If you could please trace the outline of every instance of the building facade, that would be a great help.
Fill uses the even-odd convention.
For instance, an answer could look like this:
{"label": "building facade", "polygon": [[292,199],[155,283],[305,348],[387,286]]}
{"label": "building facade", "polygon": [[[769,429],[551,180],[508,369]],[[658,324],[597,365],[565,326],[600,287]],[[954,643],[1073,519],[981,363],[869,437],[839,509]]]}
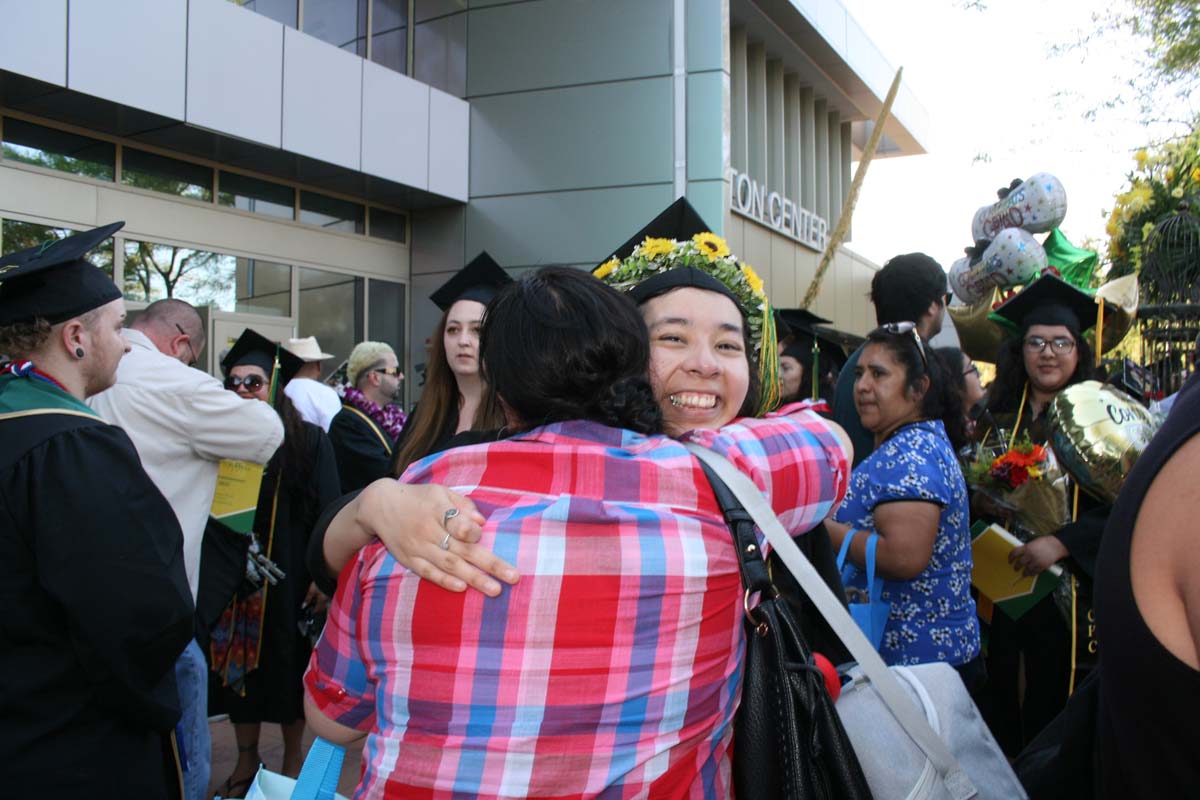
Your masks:
{"label": "building facade", "polygon": [[[763,277],[777,306],[792,307],[802,298],[849,187],[850,172],[894,71],[836,0],[121,0],[1,0],[0,37],[0,250],[7,252],[68,232],[124,218],[127,226],[97,256],[134,306],[172,295],[206,308],[214,345],[204,357],[210,369],[224,343],[248,324],[271,336],[312,335],[341,359],[363,337],[387,341],[404,353],[411,395],[418,394],[427,338],[439,317],[428,294],[482,249],[516,273],[547,264],[591,266],[677,196],[684,195]],[[812,309],[854,333],[871,327],[866,288],[875,266],[842,248]],[[879,156],[923,153],[927,115],[903,85]]]}

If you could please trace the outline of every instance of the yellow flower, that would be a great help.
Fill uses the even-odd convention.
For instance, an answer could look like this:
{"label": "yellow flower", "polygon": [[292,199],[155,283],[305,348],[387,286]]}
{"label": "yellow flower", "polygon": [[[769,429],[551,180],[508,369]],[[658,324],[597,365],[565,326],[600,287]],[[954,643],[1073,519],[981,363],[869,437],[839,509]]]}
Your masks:
{"label": "yellow flower", "polygon": [[1143,241],[1147,240],[1150,235],[1155,227],[1155,223],[1151,222],[1146,222],[1142,228],[1142,239]]}
{"label": "yellow flower", "polygon": [[1120,227],[1119,222],[1115,219],[1110,219],[1106,226],[1106,233],[1111,237],[1115,237],[1119,235],[1120,231]]}
{"label": "yellow flower", "polygon": [[1168,183],[1175,179],[1176,173],[1174,167],[1168,166],[1165,171],[1165,179]]}
{"label": "yellow flower", "polygon": [[752,291],[757,295],[762,295],[764,284],[761,278],[755,272],[751,266],[747,264],[741,264],[741,271],[748,283]]}
{"label": "yellow flower", "polygon": [[619,260],[614,257],[603,263],[593,274],[596,278],[603,279],[613,272],[620,264]]}
{"label": "yellow flower", "polygon": [[1140,149],[1134,155],[1135,160],[1139,168],[1144,167],[1148,157],[1146,150]]}
{"label": "yellow flower", "polygon": [[1194,168],[1191,174],[1191,178],[1193,182],[1200,183],[1200,167]]}
{"label": "yellow flower", "polygon": [[665,255],[671,252],[675,246],[675,242],[671,239],[661,238],[647,237],[639,248],[639,255],[648,259],[653,259],[661,255]]}
{"label": "yellow flower", "polygon": [[1177,187],[1171,191],[1171,196],[1176,199],[1180,199],[1184,196],[1184,192],[1182,187]]}
{"label": "yellow flower", "polygon": [[720,258],[730,255],[730,250],[726,242],[720,237],[710,232],[703,232],[696,234],[693,238],[693,242],[711,259]]}

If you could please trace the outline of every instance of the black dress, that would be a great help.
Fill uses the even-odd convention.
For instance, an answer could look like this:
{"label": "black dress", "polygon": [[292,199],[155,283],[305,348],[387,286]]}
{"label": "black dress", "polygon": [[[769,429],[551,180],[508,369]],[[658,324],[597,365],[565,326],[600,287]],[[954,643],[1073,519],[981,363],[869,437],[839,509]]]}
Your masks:
{"label": "black dress", "polygon": [[357,491],[375,480],[389,475],[396,444],[372,418],[351,404],[344,402],[342,410],[334,417],[330,425],[328,436],[333,449],[343,493]]}
{"label": "black dress", "polygon": [[171,758],[169,735],[180,716],[173,665],[193,635],[193,606],[182,560],[182,534],[173,510],[145,473],[129,437],[63,391],[29,378],[0,377],[0,593],[0,795],[7,797],[101,797],[158,798],[178,796],[178,775],[169,772],[163,754]]}
{"label": "black dress", "polygon": [[1151,484],[1170,457],[1191,438],[1200,435],[1200,376],[1193,376],[1182,390],[1166,422],[1130,472],[1111,514],[1101,547],[1097,572],[1096,613],[1100,645],[1098,730],[1097,734],[1098,796],[1116,798],[1156,798],[1195,797],[1200,790],[1200,762],[1196,728],[1200,715],[1200,673],[1175,657],[1157,639],[1138,610],[1131,586],[1130,554],[1135,521]]}
{"label": "black dress", "polygon": [[[266,467],[253,528],[263,550],[267,552],[267,540],[271,538],[270,557],[287,575],[268,590],[262,629],[262,640],[258,667],[246,675],[244,697],[223,686],[210,706],[210,713],[223,707],[234,723],[273,722],[287,725],[303,717],[303,689],[301,680],[311,654],[311,643],[300,631],[301,607],[312,579],[306,565],[306,553],[315,524],[323,509],[339,497],[340,486],[332,448],[326,435],[319,427],[306,422],[303,426],[308,466],[306,470],[289,469],[281,477],[279,466],[283,445]],[[279,492],[273,538],[270,534],[272,509],[277,484]]]}

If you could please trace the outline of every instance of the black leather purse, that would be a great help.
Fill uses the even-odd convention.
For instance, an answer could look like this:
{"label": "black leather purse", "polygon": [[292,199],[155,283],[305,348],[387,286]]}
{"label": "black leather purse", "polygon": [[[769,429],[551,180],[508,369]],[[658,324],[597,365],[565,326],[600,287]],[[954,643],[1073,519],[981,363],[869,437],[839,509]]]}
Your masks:
{"label": "black leather purse", "polygon": [[[776,589],[761,554],[753,520],[723,481],[702,462],[737,549],[745,597],[745,626],[747,646],[744,662],[741,704],[734,720],[733,751],[733,780],[735,796],[742,800],[766,799],[809,800],[823,799],[856,800],[872,797],[856,755],[834,707],[791,606]],[[752,609],[749,600],[758,592],[761,598]]]}

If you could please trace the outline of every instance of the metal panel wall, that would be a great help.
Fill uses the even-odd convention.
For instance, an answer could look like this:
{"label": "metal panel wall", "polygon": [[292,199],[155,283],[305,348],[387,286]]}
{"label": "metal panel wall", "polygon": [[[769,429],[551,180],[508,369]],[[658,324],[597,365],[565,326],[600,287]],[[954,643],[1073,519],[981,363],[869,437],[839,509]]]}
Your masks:
{"label": "metal panel wall", "polygon": [[67,0],[39,0],[39,2],[11,2],[3,5],[4,24],[0,26],[0,69],[6,70],[29,76],[48,83],[65,86],[67,78],[67,42],[63,35],[67,22]]}
{"label": "metal panel wall", "polygon": [[291,28],[285,28],[283,59],[283,112],[282,147],[289,151],[356,170],[361,169],[362,75],[364,60]]}
{"label": "metal panel wall", "polygon": [[430,144],[430,86],[373,63],[365,62],[363,74],[362,129],[362,171],[421,189],[429,189],[429,172],[427,161]]}

